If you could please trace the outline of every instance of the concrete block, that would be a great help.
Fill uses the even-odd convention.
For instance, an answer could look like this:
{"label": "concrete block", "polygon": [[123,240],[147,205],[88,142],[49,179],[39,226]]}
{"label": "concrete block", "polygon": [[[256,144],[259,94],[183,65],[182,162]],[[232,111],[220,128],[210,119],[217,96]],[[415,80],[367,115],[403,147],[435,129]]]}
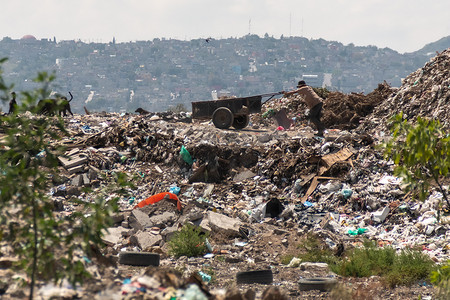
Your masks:
{"label": "concrete block", "polygon": [[163,240],[162,236],[160,234],[156,235],[153,234],[149,232],[144,231],[140,231],[134,235],[130,237],[130,242],[139,246],[144,251],[154,246],[159,246],[160,244]]}
{"label": "concrete block", "polygon": [[171,225],[175,222],[176,218],[176,214],[171,212],[164,212],[163,214],[159,215],[155,215],[149,218],[151,223],[152,223],[152,226],[155,226],[161,228]]}
{"label": "concrete block", "polygon": [[72,180],[71,184],[74,186],[80,187],[80,185],[81,187],[83,183],[82,176],[80,175],[76,175],[78,176],[75,176]]}
{"label": "concrete block", "polygon": [[78,165],[80,166],[73,167],[66,170],[71,174],[79,173],[83,171],[84,170],[84,166],[82,165]]}
{"label": "concrete block", "polygon": [[206,218],[208,222],[209,227],[214,231],[220,232],[230,236],[240,236],[239,229],[242,223],[239,219],[232,218],[221,214],[210,211],[208,211]]}
{"label": "concrete block", "polygon": [[108,245],[114,245],[118,243],[119,243],[122,238],[122,233],[127,230],[128,229],[126,229],[122,227],[112,227],[104,230],[101,232],[105,235],[102,238],[103,242],[104,242]]}
{"label": "concrete block", "polygon": [[86,174],[82,174],[83,181],[83,185],[88,186],[90,186],[90,179],[89,179],[87,174],[85,173]]}
{"label": "concrete block", "polygon": [[58,159],[63,166],[64,168],[69,169],[78,166],[82,165],[88,161],[88,160],[87,156],[81,155],[74,155],[76,156],[64,157],[58,157]]}
{"label": "concrete block", "polygon": [[314,271],[328,271],[329,267],[327,263],[313,262],[302,262],[300,265],[300,269],[304,271],[309,271],[313,272]]}
{"label": "concrete block", "polygon": [[111,217],[114,223],[117,224],[115,223],[120,223],[125,220],[125,216],[124,213],[117,213],[111,216]]}
{"label": "concrete block", "polygon": [[142,230],[153,226],[153,224],[150,219],[148,215],[139,209],[133,209],[131,213],[129,218],[128,219],[129,225],[130,227],[138,230]]}
{"label": "concrete block", "polygon": [[170,241],[171,237],[177,232],[178,232],[178,230],[176,226],[170,226],[172,227],[167,227],[162,230],[161,232],[161,236],[162,236],[164,241],[166,242]]}

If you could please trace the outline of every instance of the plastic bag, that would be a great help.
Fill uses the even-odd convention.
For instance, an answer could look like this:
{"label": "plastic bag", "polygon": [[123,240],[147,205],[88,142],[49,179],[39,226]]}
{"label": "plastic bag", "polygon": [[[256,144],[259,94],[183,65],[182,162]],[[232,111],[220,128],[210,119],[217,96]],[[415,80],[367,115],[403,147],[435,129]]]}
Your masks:
{"label": "plastic bag", "polygon": [[192,165],[193,161],[193,160],[190,154],[187,149],[183,146],[181,146],[180,154],[182,158],[187,164]]}

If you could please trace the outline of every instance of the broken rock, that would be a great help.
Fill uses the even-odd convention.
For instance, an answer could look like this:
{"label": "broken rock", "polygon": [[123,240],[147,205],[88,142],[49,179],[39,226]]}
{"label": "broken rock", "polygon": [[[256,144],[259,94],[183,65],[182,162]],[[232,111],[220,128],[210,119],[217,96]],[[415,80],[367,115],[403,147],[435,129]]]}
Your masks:
{"label": "broken rock", "polygon": [[130,242],[137,245],[142,249],[145,251],[145,250],[150,248],[154,246],[159,246],[163,239],[161,235],[157,234],[158,235],[155,235],[149,232],[144,231],[140,231],[134,235],[130,237]]}
{"label": "broken rock", "polygon": [[138,230],[142,230],[149,227],[152,227],[153,222],[151,221],[149,216],[145,213],[139,209],[135,209],[133,210],[132,210],[131,214],[128,220],[129,224],[130,227]]}
{"label": "broken rock", "polygon": [[118,243],[122,238],[122,234],[125,230],[126,232],[128,230],[122,227],[110,227],[112,228],[107,228],[107,229],[103,231],[104,235],[102,239],[107,245],[114,245]]}
{"label": "broken rock", "polygon": [[203,222],[199,225],[203,228],[203,224],[215,231],[231,236],[240,236],[239,229],[242,224],[242,222],[238,219],[231,218],[222,214],[216,213],[209,210],[206,216],[206,224]]}

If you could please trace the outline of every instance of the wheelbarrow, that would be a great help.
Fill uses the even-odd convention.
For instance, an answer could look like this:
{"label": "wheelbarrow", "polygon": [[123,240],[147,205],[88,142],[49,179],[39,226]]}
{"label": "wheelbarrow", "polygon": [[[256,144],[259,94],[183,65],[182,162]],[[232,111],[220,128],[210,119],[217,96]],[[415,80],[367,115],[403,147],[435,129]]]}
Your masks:
{"label": "wheelbarrow", "polygon": [[245,128],[249,123],[251,113],[260,113],[261,111],[263,97],[271,97],[264,102],[269,100],[276,95],[282,94],[280,91],[275,93],[272,93],[246,97],[222,99],[216,100],[192,102],[192,118],[207,120],[212,119],[214,126],[220,129],[229,129],[231,126],[238,130]]}

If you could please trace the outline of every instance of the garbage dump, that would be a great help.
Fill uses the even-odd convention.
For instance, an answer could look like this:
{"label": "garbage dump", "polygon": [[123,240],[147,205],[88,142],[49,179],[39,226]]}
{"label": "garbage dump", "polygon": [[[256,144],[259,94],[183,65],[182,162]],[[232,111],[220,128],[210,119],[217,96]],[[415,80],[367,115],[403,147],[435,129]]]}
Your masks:
{"label": "garbage dump", "polygon": [[[60,177],[54,179],[49,194],[57,205],[54,212],[62,217],[77,209],[70,199],[90,200],[83,188],[101,189],[107,182],[104,178],[115,172],[126,172],[135,182],[137,188],[128,190],[129,196],[119,199],[119,212],[115,217],[115,224],[104,233],[102,255],[114,261],[112,266],[84,260],[93,279],[76,289],[67,284],[60,285],[42,284],[38,291],[41,298],[62,297],[108,299],[181,299],[314,299],[328,290],[314,289],[310,285],[344,282],[328,269],[326,264],[293,261],[288,267],[280,262],[285,255],[294,253],[307,234],[314,234],[321,238],[324,246],[336,252],[361,245],[364,239],[375,241],[378,245],[404,249],[418,246],[436,262],[449,260],[449,243],[450,216],[436,217],[442,195],[434,190],[424,202],[416,201],[402,189],[402,181],[393,175],[393,163],[385,161],[375,145],[388,134],[386,123],[392,115],[402,110],[410,118],[418,115],[439,119],[448,129],[450,97],[450,48],[436,56],[422,68],[405,78],[401,87],[392,89],[386,81],[367,95],[330,92],[324,100],[323,120],[327,128],[324,137],[314,136],[313,130],[304,115],[305,107],[299,97],[274,99],[264,104],[261,113],[252,115],[248,127],[242,130],[216,128],[211,121],[200,122],[191,119],[189,113],[160,113],[136,114],[94,113],[65,117],[65,123],[71,137],[59,141],[49,141],[67,146],[66,156],[60,158]],[[200,257],[174,257],[169,254],[168,241],[187,223],[197,225],[207,236],[207,255]],[[418,286],[377,291],[380,298],[399,297],[406,291],[428,297],[433,295],[432,286]],[[4,297],[21,297],[21,288],[3,266],[0,275]],[[283,109],[294,125],[288,129],[279,130],[273,112]],[[7,266],[14,258],[8,245],[0,241],[1,250],[0,265]],[[351,282],[357,286],[377,283],[376,277]],[[301,281],[309,286],[299,287],[299,281],[312,276],[318,279]]]}

